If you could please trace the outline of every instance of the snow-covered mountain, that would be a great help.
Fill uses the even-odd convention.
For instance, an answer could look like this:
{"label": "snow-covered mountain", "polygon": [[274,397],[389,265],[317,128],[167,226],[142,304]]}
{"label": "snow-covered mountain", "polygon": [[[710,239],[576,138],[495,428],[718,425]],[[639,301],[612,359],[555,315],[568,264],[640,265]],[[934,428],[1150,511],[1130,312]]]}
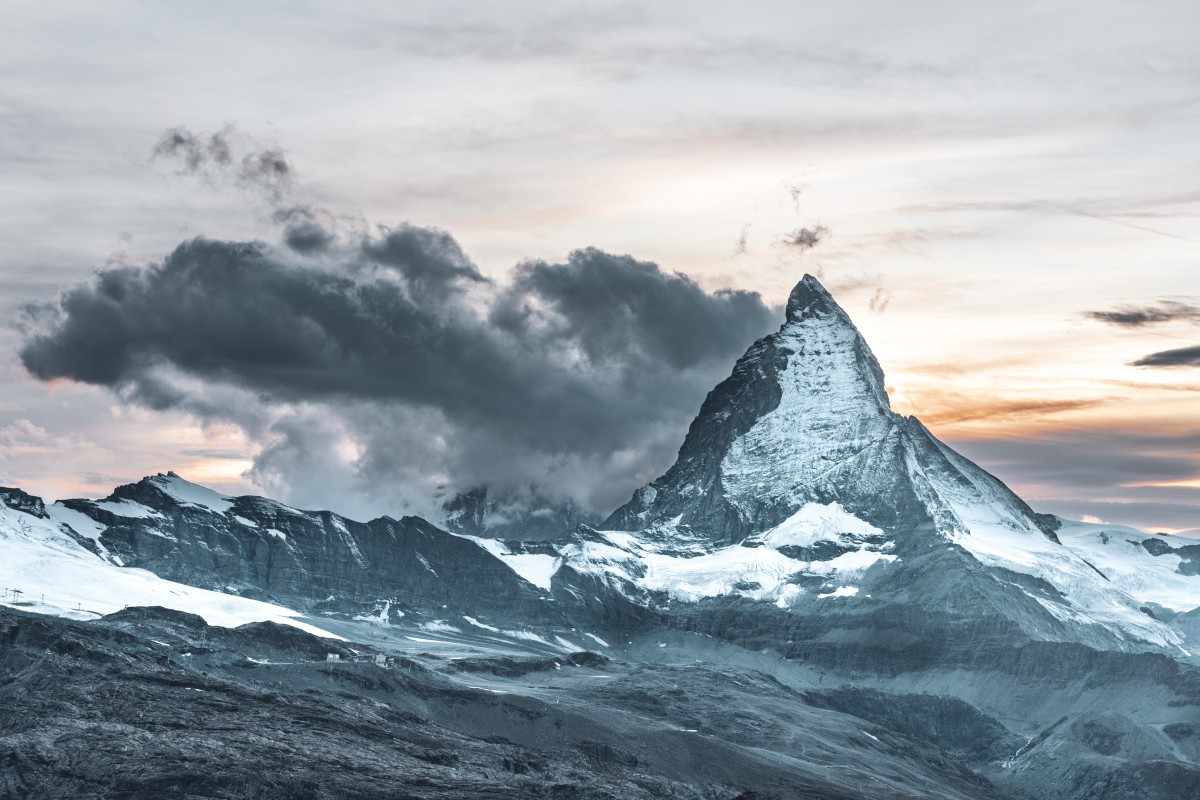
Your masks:
{"label": "snow-covered mountain", "polygon": [[[575,613],[631,604],[657,612],[670,605],[745,602],[796,614],[857,611],[895,604],[928,606],[952,625],[987,618],[1019,640],[1075,641],[1103,648],[1192,651],[1170,619],[1200,605],[1199,547],[1126,529],[1094,528],[1037,514],[998,480],[936,439],[917,419],[892,412],[879,364],[850,318],[814,277],[806,276],[791,293],[783,327],[753,344],[706,400],[683,442],[676,464],[600,525],[554,535],[544,513],[531,523],[508,514],[483,489],[452,502],[453,534],[415,517],[357,522],[330,512],[303,511],[260,497],[227,497],[168,473],[119,487],[104,501],[70,500],[47,507],[15,491],[3,496],[9,516],[42,513],[74,543],[112,565],[144,569],[172,581],[314,611],[356,613],[392,602],[391,608],[446,607],[470,615],[564,623]],[[484,536],[487,515],[500,515],[507,542]],[[559,530],[577,521],[565,512]]]}
{"label": "snow-covered mountain", "polygon": [[[957,586],[952,593],[929,587],[940,611],[1007,619],[1032,638],[1083,642],[1104,647],[1167,647],[1187,654],[1181,634],[1144,609],[1152,599],[1148,583],[1111,578],[1091,559],[1090,541],[1073,527],[1069,544],[1059,540],[1060,520],[1038,514],[998,480],[935,438],[917,419],[892,412],[880,366],[850,318],[813,276],[806,276],[792,291],[781,330],[756,342],[735,366],[732,375],[711,392],[690,429],[674,466],[611,515],[602,528],[565,549],[566,564],[580,573],[598,575],[610,583],[679,601],[735,595],[808,611],[812,600],[883,603],[902,597],[894,589],[927,583],[935,561],[940,582]],[[1173,571],[1172,585],[1191,585],[1195,604],[1200,606],[1200,581]],[[1160,571],[1176,565],[1161,559],[1152,563]]]}
{"label": "snow-covered mountain", "polygon": [[[104,528],[85,515],[62,504],[45,505],[40,499],[13,489],[0,489],[0,582],[4,588],[3,601],[35,612],[78,619],[92,619],[121,610],[127,606],[160,606],[201,615],[212,624],[229,627],[260,621],[278,622],[324,636],[332,635],[301,620],[300,612],[269,603],[171,581],[143,569],[123,567],[121,558],[108,550],[99,540]],[[132,504],[118,508],[123,513],[151,516],[152,510]]]}
{"label": "snow-covered mountain", "polygon": [[[0,666],[10,639],[34,653],[45,637],[87,641],[129,664],[174,641],[192,657],[210,636],[202,621],[182,623],[176,612],[121,610],[146,604],[199,614],[212,626],[272,621],[350,640],[341,652],[361,657],[364,641],[384,657],[424,659],[415,679],[371,696],[369,715],[414,691],[455,698],[433,710],[424,697],[402,700],[440,724],[466,726],[491,748],[513,736],[540,748],[560,730],[521,728],[554,717],[575,731],[582,753],[503,757],[516,774],[559,763],[577,784],[595,772],[642,788],[649,774],[689,781],[709,735],[751,742],[735,755],[739,785],[757,786],[762,763],[782,796],[809,796],[946,797],[1194,798],[1200,774],[1200,541],[1040,516],[998,480],[936,439],[918,420],[892,412],[879,364],[847,315],[813,277],[807,277],[792,291],[782,329],[754,343],[704,402],[672,467],[599,525],[580,524],[579,510],[469,493],[447,504],[450,532],[417,517],[355,521],[327,511],[304,511],[258,496],[227,497],[168,472],[118,487],[105,499],[46,503],[15,488],[0,491],[0,603],[96,623],[96,628],[32,626],[14,611],[0,613]],[[247,663],[267,670],[281,645],[253,642],[262,631],[236,632],[237,657],[210,655],[204,664],[238,686]],[[865,758],[886,766],[886,781],[860,787],[828,776]],[[737,797],[737,793],[672,785],[669,791],[631,789],[603,796]],[[495,707],[469,692],[515,696],[503,729],[493,727]],[[637,726],[653,758],[646,762],[616,747]],[[268,678],[281,687],[309,668],[290,660]],[[149,645],[94,630],[136,631],[151,630]],[[377,692],[378,674],[354,676],[355,691]],[[328,691],[328,675],[315,682],[294,684],[297,692]]]}

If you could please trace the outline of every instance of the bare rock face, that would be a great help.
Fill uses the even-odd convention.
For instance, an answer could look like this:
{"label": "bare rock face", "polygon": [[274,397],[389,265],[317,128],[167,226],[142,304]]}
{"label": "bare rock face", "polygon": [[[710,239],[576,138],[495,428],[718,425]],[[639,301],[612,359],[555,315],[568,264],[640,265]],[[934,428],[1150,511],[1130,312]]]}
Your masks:
{"label": "bare rock face", "polygon": [[101,525],[98,541],[125,566],[144,568],[166,578],[191,585],[273,600],[306,610],[330,598],[347,603],[370,603],[383,597],[416,606],[454,605],[473,609],[540,610],[538,591],[474,541],[450,534],[417,517],[381,518],[362,523],[327,511],[303,511],[255,496],[227,498],[168,473],[117,488],[106,501],[68,501],[65,505]]}

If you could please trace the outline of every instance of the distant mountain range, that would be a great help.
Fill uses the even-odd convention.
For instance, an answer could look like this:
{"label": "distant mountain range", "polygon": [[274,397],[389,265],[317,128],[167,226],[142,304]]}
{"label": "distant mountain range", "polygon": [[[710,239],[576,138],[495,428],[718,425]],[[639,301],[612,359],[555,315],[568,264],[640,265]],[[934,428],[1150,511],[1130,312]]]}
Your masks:
{"label": "distant mountain range", "polygon": [[[110,630],[127,607],[151,606],[198,614],[211,626],[270,621],[326,638],[327,648],[379,653],[378,670],[395,670],[395,658],[416,659],[434,682],[451,681],[471,709],[503,691],[542,715],[577,714],[597,727],[594,739],[497,733],[556,778],[524,784],[508,769],[500,796],[1197,798],[1200,788],[1200,541],[1038,514],[998,480],[944,444],[917,420],[891,411],[881,368],[852,321],[814,277],[806,276],[791,293],[782,329],[756,342],[706,398],[672,467],[604,521],[535,497],[515,504],[478,489],[448,502],[446,529],[416,517],[356,522],[333,513],[301,511],[261,497],[227,497],[168,473],[119,487],[106,499],[46,503],[17,489],[0,489],[0,580],[8,605]],[[36,762],[13,742],[21,722],[0,711],[0,764],[18,764],[23,783],[0,783],[34,797],[39,779],[82,797],[102,784],[73,781],[58,761]],[[480,796],[475,779],[448,767],[419,788],[397,779],[379,789],[420,797]],[[428,719],[478,743],[493,734],[440,705]],[[606,733],[633,726],[632,742],[675,718],[670,746],[629,745]],[[679,769],[686,759],[711,757],[719,741],[730,770]],[[609,675],[576,684],[556,672],[601,663]],[[16,614],[7,651],[16,652],[36,618]],[[166,611],[149,611],[139,625],[178,627]],[[746,727],[722,727],[751,707],[762,711]],[[520,659],[551,659],[554,682]],[[195,796],[232,796],[199,781]],[[195,624],[175,644],[196,649]],[[820,752],[799,741],[826,732]],[[114,655],[135,645],[105,640]],[[38,636],[78,637],[74,627]],[[240,638],[236,659],[257,647]],[[558,780],[563,793],[534,794]],[[300,737],[296,758],[316,744]],[[69,675],[69,662],[46,666]]]}

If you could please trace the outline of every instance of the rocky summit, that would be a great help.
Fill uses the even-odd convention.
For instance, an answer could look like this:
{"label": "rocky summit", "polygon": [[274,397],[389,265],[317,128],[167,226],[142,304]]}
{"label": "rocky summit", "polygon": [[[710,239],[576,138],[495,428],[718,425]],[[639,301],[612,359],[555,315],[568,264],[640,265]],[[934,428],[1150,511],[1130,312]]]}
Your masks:
{"label": "rocky summit", "polygon": [[0,793],[0,797],[625,798],[1032,798],[1193,800],[1200,795],[1200,546],[1191,540],[1039,515],[1000,481],[891,408],[880,366],[851,319],[814,277],[806,276],[790,294],[783,327],[753,344],[703,403],[671,468],[602,522],[573,507],[553,507],[534,494],[519,503],[490,497],[485,486],[446,503],[446,519],[352,519],[254,497],[228,497],[169,473],[119,487],[104,499],[46,503],[15,488],[0,493]]}

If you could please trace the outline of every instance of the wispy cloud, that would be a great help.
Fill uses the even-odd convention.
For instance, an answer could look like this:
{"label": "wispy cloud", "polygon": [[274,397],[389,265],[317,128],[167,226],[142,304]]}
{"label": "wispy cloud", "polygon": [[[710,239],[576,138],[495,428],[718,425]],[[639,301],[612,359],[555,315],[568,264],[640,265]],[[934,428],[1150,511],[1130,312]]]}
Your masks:
{"label": "wispy cloud", "polygon": [[783,245],[794,250],[805,251],[813,249],[830,236],[830,229],[820,224],[809,227],[802,227],[784,235],[780,241]]}
{"label": "wispy cloud", "polygon": [[229,180],[242,186],[257,189],[277,202],[291,187],[296,172],[281,147],[266,146],[239,132],[231,124],[214,133],[196,133],[183,126],[168,129],[160,137],[153,149],[153,159],[175,163],[178,173],[200,176],[210,180]]}

